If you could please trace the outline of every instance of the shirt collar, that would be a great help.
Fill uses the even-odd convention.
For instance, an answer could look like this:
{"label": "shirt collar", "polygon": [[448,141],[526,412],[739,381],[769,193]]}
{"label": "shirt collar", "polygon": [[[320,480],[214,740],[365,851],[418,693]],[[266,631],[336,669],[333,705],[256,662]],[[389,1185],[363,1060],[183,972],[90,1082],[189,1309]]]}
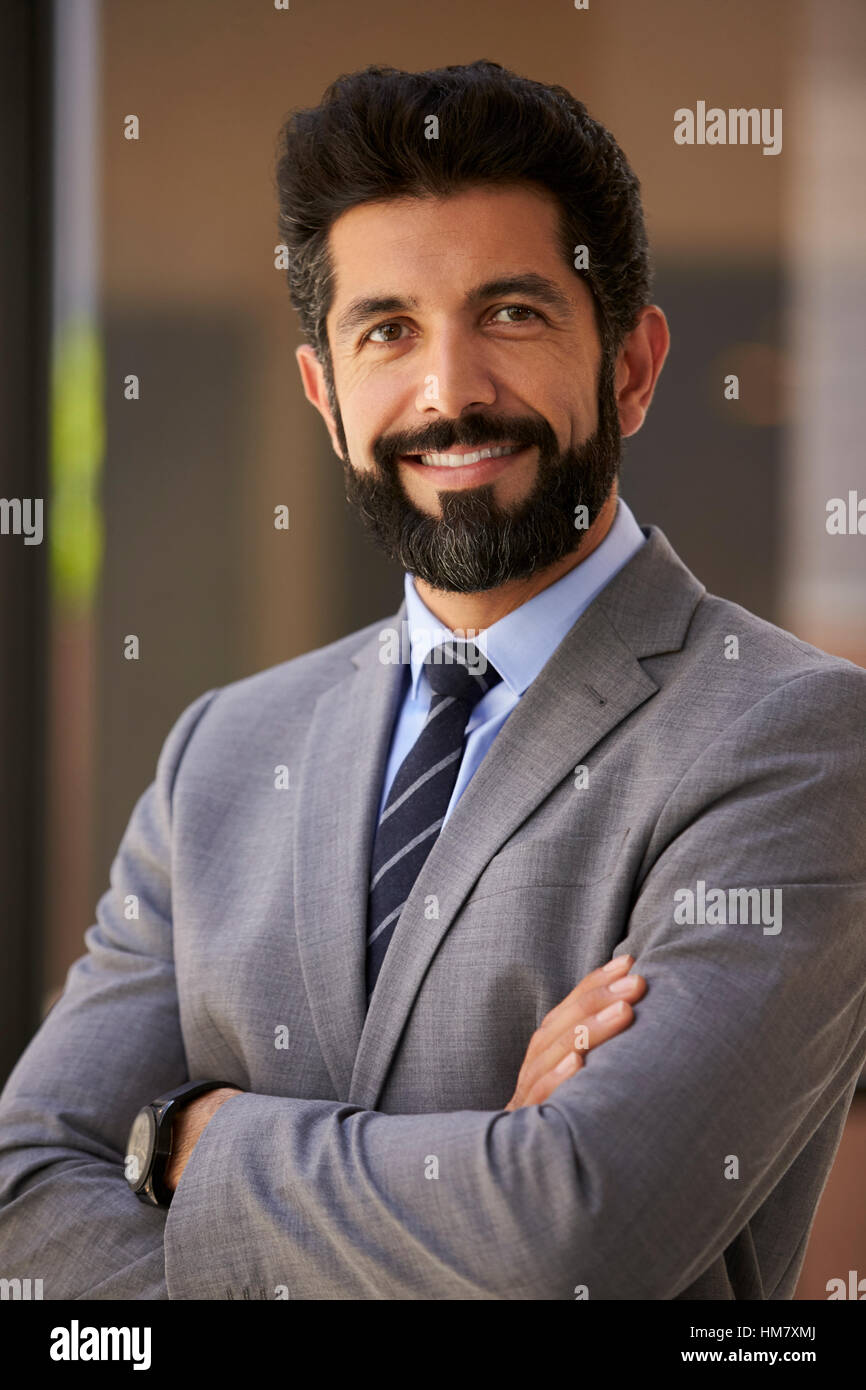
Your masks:
{"label": "shirt collar", "polygon": [[[478,644],[508,686],[519,697],[532,683],[572,626],[619,569],[630,560],[646,539],[627,504],[620,497],[612,526],[602,542],[590,555],[549,586],[484,630]],[[416,590],[412,574],[403,575],[410,648],[411,698],[418,697],[424,659],[433,647],[455,636],[429,610]]]}

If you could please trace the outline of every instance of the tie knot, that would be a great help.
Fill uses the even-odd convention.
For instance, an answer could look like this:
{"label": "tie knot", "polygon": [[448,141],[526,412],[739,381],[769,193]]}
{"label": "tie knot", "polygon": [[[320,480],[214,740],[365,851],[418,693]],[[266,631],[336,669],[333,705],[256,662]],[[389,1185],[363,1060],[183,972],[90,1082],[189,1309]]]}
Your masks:
{"label": "tie knot", "polygon": [[465,639],[452,639],[433,648],[424,659],[424,668],[433,691],[437,694],[464,701],[471,709],[490,688],[502,679],[500,674],[473,643]]}

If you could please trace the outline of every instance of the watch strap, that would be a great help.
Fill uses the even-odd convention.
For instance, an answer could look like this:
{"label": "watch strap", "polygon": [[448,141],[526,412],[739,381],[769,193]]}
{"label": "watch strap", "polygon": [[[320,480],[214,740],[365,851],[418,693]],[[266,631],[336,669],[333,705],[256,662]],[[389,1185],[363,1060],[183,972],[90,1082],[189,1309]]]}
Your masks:
{"label": "watch strap", "polygon": [[235,1084],[225,1081],[194,1081],[185,1084],[173,1090],[150,1102],[152,1108],[162,1112],[171,1102],[180,1108],[179,1101],[186,1103],[210,1090],[228,1087],[238,1089]]}
{"label": "watch strap", "polygon": [[136,1190],[136,1195],[144,1202],[167,1208],[171,1203],[174,1194],[166,1185],[164,1179],[165,1171],[171,1156],[171,1128],[174,1116],[190,1102],[209,1091],[226,1087],[238,1089],[233,1082],[219,1080],[200,1080],[186,1083],[162,1095],[149,1103],[145,1108],[152,1112],[156,1126],[151,1159],[144,1184]]}

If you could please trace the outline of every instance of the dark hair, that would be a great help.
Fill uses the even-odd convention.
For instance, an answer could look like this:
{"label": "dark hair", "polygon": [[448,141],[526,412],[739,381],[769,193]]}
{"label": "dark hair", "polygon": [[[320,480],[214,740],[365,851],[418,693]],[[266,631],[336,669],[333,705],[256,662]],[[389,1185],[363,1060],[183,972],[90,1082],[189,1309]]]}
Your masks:
{"label": "dark hair", "polygon": [[[561,207],[559,241],[568,265],[573,268],[575,245],[587,245],[589,269],[578,270],[593,292],[602,349],[615,352],[649,298],[652,275],[638,180],[612,135],[564,88],[527,79],[489,60],[414,74],[378,65],[335,79],[318,107],[292,112],[281,129],[276,173],[280,238],[288,247],[288,286],[304,334],[332,379],[326,321],[334,288],[327,236],[332,223],[346,210],[363,203],[402,196],[445,196],[478,184],[537,183],[554,195]],[[438,139],[425,139],[425,123],[432,114],[439,119]]]}

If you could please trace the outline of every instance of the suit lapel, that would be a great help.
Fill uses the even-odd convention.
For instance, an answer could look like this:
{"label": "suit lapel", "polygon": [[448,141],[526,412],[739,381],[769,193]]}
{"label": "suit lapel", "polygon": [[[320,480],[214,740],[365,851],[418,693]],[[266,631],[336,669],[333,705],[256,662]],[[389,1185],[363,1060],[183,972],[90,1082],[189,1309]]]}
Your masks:
{"label": "suit lapel", "polygon": [[[361,1032],[348,1095],[349,1102],[374,1109],[423,976],[478,876],[507,839],[592,748],[659,688],[639,664],[640,657],[680,648],[703,587],[677,557],[660,531],[649,527],[649,540],[576,622],[507,719],[432,848],[408,898],[383,963]],[[367,886],[359,859],[348,847],[361,845],[368,865],[372,836],[372,819],[365,823],[340,821],[352,863],[351,888],[357,899],[353,915],[366,910]],[[363,949],[358,945],[352,958],[357,990],[363,978]],[[429,893],[438,897],[438,919],[424,918],[424,904]],[[372,753],[371,734],[362,735],[361,722],[356,725],[356,737],[364,739],[368,762]],[[340,993],[346,994],[345,967],[330,966],[340,970]],[[384,754],[377,766],[377,797],[384,768]],[[382,737],[382,718],[374,717],[375,739]],[[365,796],[369,804],[372,777],[365,771]]]}
{"label": "suit lapel", "polygon": [[296,930],[303,973],[317,1038],[338,1098],[346,1099],[366,1011],[365,962],[369,867],[373,834],[392,730],[402,692],[404,665],[380,660],[383,648],[378,632],[401,631],[406,605],[361,645],[345,678],[318,697],[298,773],[294,859],[294,897]]}

